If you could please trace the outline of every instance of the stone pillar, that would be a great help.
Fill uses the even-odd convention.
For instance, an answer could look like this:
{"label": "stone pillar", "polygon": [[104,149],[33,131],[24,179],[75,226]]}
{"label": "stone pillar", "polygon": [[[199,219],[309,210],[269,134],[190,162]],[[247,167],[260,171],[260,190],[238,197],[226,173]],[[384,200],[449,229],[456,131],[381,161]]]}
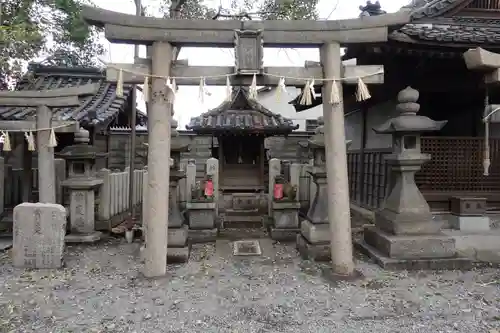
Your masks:
{"label": "stone pillar", "polygon": [[459,257],[456,252],[454,239],[441,233],[441,224],[433,220],[430,208],[416,184],[414,178],[415,173],[419,171],[422,164],[430,160],[430,155],[421,153],[420,136],[422,132],[439,131],[448,121],[434,121],[424,116],[417,115],[421,105],[417,104],[419,92],[409,87],[399,92],[397,109],[402,115],[388,120],[374,131],[380,134],[393,134],[393,153],[385,157],[393,173],[394,184],[382,207],[375,215],[375,226],[366,228],[364,234],[364,239],[359,244],[362,250],[375,260],[381,266],[388,269],[453,269],[469,267],[471,261]]}
{"label": "stone pillar", "polygon": [[95,166],[97,155],[95,147],[89,145],[89,132],[81,127],[79,132],[75,133],[75,144],[64,148],[57,156],[65,158],[68,163],[69,174],[67,179],[61,182],[62,186],[70,191],[70,234],[66,235],[65,241],[77,243],[86,242],[95,242],[101,239],[102,233],[95,230],[95,191],[103,184],[103,180],[97,177]]}
{"label": "stone pillar", "polygon": [[[170,173],[169,177],[170,181],[169,207],[168,228],[168,243],[167,262],[187,262],[190,254],[190,244],[188,244],[188,235],[189,229],[185,222],[182,212],[181,214],[178,193],[179,181],[185,178],[186,174],[184,170],[180,170],[180,160],[181,152],[189,150],[188,145],[175,141],[171,144]],[[171,137],[178,137],[177,126],[177,121],[172,118],[171,123]],[[173,109],[171,113],[173,117]]]}
{"label": "stone pillar", "polygon": [[66,162],[65,160],[60,158],[56,158],[55,161],[55,168],[56,190],[56,200],[58,204],[64,205],[64,195],[63,190],[62,183],[66,178]]}
{"label": "stone pillar", "polygon": [[[325,81],[322,89],[323,107],[323,114],[325,125],[325,136],[328,203],[327,208],[330,225],[330,231],[332,266],[334,273],[341,275],[351,275],[354,271],[353,251],[351,229],[349,188],[348,179],[346,145],[343,104],[342,97],[340,103],[333,105],[329,103],[333,84],[337,84],[339,95],[343,96],[341,81]],[[320,50],[320,58],[325,78],[342,78],[342,70],[340,45],[336,43],[325,43]]]}
{"label": "stone pillar", "polygon": [[148,141],[148,187],[146,212],[148,219],[146,231],[146,238],[147,242],[144,249],[145,264],[143,273],[147,277],[157,277],[166,275],[167,255],[167,244],[169,201],[165,200],[169,194],[169,186],[170,168],[166,166],[166,161],[170,161],[170,135],[171,109],[172,105],[168,99],[169,90],[166,86],[164,78],[169,77],[172,57],[172,47],[169,43],[155,42],[152,46],[152,72],[154,76],[152,80],[152,90],[150,106],[148,110],[148,122],[149,126]]}
{"label": "stone pillar", "polygon": [[23,203],[14,207],[13,220],[13,247],[12,251],[13,265],[18,268],[49,269],[61,268],[63,263],[64,244],[64,240],[66,229],[66,210],[63,206],[56,204],[32,203]]}
{"label": "stone pillar", "polygon": [[37,142],[38,164],[38,170],[39,202],[46,203],[56,203],[55,176],[54,147],[49,147],[49,140],[51,131],[49,129],[51,126],[51,118],[52,114],[50,110],[47,106],[39,106],[37,109],[37,129],[43,129],[37,131]]}
{"label": "stone pillar", "polygon": [[5,161],[3,157],[0,157],[0,214],[3,214],[5,205]]}
{"label": "stone pillar", "polygon": [[189,159],[186,168],[186,202],[190,202],[192,198],[192,191],[195,186],[196,180],[196,167],[195,160],[193,159]]}
{"label": "stone pillar", "polygon": [[216,215],[218,216],[220,200],[219,185],[219,163],[218,159],[212,157],[208,159],[207,158],[206,167],[206,175],[212,177],[213,184],[214,188],[214,199],[216,206]]}
{"label": "stone pillar", "polygon": [[[325,158],[325,138],[323,118],[321,116],[318,120],[319,126],[316,128],[315,133],[307,142],[307,146],[313,153],[313,159],[312,166],[308,172],[311,175],[314,188],[310,199],[311,203],[307,215],[307,219],[302,221],[300,227],[301,231],[297,238],[297,247],[303,258],[319,261],[327,261],[331,259],[330,228],[328,209],[329,205],[328,188]],[[349,145],[349,142],[344,143]]]}
{"label": "stone pillar", "polygon": [[273,158],[269,160],[269,168],[268,201],[268,215],[271,216],[272,214],[272,205],[274,194],[275,177],[281,174],[281,165],[280,160],[276,158]]}

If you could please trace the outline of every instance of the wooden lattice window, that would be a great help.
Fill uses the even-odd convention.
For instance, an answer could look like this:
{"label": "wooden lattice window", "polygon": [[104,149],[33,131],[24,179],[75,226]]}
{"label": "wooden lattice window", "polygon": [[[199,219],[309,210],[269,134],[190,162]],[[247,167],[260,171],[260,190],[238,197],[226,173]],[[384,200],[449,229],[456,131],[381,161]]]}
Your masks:
{"label": "wooden lattice window", "polygon": [[483,176],[483,138],[473,137],[422,137],[422,152],[431,154],[431,160],[423,165],[421,171],[416,174],[416,181],[419,187],[423,191],[440,191],[445,192],[466,191],[470,192],[481,191],[489,191],[500,192],[500,139],[490,139],[490,151],[491,163],[489,176]]}

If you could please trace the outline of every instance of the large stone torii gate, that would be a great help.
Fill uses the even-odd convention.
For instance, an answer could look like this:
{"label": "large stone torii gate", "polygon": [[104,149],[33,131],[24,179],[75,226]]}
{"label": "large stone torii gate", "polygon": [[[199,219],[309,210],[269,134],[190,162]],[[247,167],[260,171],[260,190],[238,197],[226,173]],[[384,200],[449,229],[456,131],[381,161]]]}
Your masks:
{"label": "large stone torii gate", "polygon": [[[76,106],[80,105],[79,96],[94,95],[99,87],[95,84],[88,84],[78,87],[71,87],[46,90],[0,91],[0,106],[28,107],[33,107],[37,108],[35,120],[6,120],[0,121],[0,131],[10,132],[21,132],[36,131],[37,139],[38,165],[39,193],[39,202],[46,203],[56,203],[54,148],[49,144],[51,131],[69,133],[78,131],[79,126],[78,122],[72,121],[52,121],[51,107],[63,107]],[[29,163],[25,164],[25,172],[23,176],[23,200],[28,200],[28,192],[31,188],[31,158],[29,158]],[[28,160],[28,156],[23,156],[23,160]]]}
{"label": "large stone torii gate", "polygon": [[[323,110],[325,125],[329,204],[328,215],[330,223],[333,271],[340,275],[351,275],[354,270],[352,250],[345,138],[343,103],[329,104],[333,84],[337,84],[338,90],[342,97],[342,85],[337,81],[321,79],[338,79],[352,77],[352,81],[345,79],[346,83],[357,83],[357,77],[367,76],[365,83],[382,84],[383,80],[383,66],[341,66],[340,45],[388,41],[388,27],[409,23],[409,13],[401,13],[334,21],[224,21],[202,20],[175,20],[128,15],[91,7],[83,7],[83,17],[90,23],[104,28],[106,37],[110,42],[152,45],[151,59],[136,59],[136,64],[113,64],[108,66],[107,77],[109,81],[117,81],[119,77],[123,82],[139,84],[143,83],[145,74],[152,77],[152,89],[149,112],[148,191],[148,220],[146,231],[145,265],[144,274],[149,277],[166,275],[169,177],[170,137],[171,105],[165,83],[166,77],[175,77],[177,85],[198,85],[202,76],[207,85],[226,85],[227,78],[230,74],[231,85],[250,85],[255,74],[258,86],[276,86],[281,77],[285,77],[289,86],[305,86],[305,81],[297,78],[318,79],[317,84],[323,84]],[[235,67],[190,66],[184,61],[172,61],[173,46],[235,47],[236,63]],[[263,45],[268,47],[309,48],[320,47],[321,66],[311,67],[263,67]]]}

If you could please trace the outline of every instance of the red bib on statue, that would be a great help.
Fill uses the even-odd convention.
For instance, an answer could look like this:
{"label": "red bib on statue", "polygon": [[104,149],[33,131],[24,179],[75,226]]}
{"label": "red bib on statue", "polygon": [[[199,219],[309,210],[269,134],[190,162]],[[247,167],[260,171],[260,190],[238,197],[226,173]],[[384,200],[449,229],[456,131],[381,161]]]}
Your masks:
{"label": "red bib on statue", "polygon": [[213,182],[211,181],[207,181],[205,185],[205,193],[204,193],[206,197],[210,197],[213,196],[214,189]]}
{"label": "red bib on statue", "polygon": [[283,198],[283,184],[275,184],[274,187],[274,198],[278,200]]}

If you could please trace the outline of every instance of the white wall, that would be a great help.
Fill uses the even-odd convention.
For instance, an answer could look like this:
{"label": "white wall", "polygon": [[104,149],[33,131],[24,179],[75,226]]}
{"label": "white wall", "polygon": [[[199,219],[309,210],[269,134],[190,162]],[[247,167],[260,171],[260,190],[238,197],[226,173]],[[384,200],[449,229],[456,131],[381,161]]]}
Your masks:
{"label": "white wall", "polygon": [[274,113],[279,114],[286,118],[293,120],[294,124],[298,124],[300,126],[298,130],[301,131],[305,131],[305,120],[310,119],[315,120],[323,114],[322,105],[300,112],[296,112],[294,106],[287,103],[300,95],[301,89],[294,87],[287,87],[287,92],[286,94],[282,92],[278,100],[276,88],[269,91],[262,92],[258,94],[258,102]]}

